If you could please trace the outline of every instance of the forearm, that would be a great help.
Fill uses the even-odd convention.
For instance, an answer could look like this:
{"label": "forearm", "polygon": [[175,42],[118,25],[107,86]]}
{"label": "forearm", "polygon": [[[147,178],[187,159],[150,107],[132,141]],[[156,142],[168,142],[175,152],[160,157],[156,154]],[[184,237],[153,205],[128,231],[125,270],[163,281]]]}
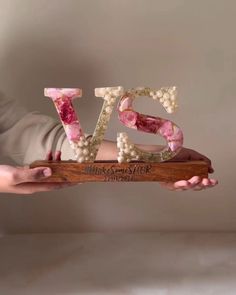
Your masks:
{"label": "forearm", "polygon": [[2,156],[9,157],[18,164],[28,164],[37,159],[44,159],[48,150],[62,150],[64,159],[75,159],[73,152],[66,137],[63,127],[58,121],[48,116],[34,112],[29,112],[15,100],[10,99],[5,96],[0,94],[0,153]]}
{"label": "forearm", "polygon": [[[117,158],[117,154],[118,152],[116,142],[107,140],[104,140],[101,145],[98,152],[96,160],[116,160]],[[138,147],[143,150],[150,152],[156,152],[160,151],[163,147],[164,146],[156,145],[143,145],[137,144],[137,148]]]}

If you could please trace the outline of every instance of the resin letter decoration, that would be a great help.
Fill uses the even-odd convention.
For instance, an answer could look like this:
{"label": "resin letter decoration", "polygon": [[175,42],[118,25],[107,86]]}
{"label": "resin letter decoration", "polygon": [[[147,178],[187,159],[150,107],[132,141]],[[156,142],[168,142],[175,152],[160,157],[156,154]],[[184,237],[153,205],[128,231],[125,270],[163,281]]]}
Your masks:
{"label": "resin letter decoration", "polygon": [[105,132],[107,128],[114,106],[116,102],[116,98],[121,96],[124,92],[123,87],[117,87],[95,88],[95,95],[104,99],[103,105],[93,135],[85,137],[78,117],[74,108],[72,104],[73,99],[82,96],[82,90],[78,88],[45,88],[44,92],[46,97],[50,97],[53,101],[58,113],[66,133],[68,139],[73,150],[75,154],[76,160],[81,163],[84,162],[94,162],[96,158],[98,151],[104,137]]}
{"label": "resin letter decoration", "polygon": [[149,162],[161,162],[169,160],[175,156],[180,150],[183,144],[183,134],[180,128],[172,121],[161,118],[143,114],[136,112],[133,108],[133,103],[136,98],[140,96],[146,96],[151,98],[160,102],[168,113],[173,113],[177,107],[176,98],[177,92],[175,87],[170,87],[162,88],[159,90],[152,90],[149,88],[140,87],[126,91],[120,99],[118,106],[119,120],[126,126],[137,130],[162,136],[167,141],[167,145],[162,150],[155,153],[145,151],[139,148],[130,141],[127,134],[123,132],[118,134],[117,140],[118,154],[118,162],[129,162],[135,160]]}

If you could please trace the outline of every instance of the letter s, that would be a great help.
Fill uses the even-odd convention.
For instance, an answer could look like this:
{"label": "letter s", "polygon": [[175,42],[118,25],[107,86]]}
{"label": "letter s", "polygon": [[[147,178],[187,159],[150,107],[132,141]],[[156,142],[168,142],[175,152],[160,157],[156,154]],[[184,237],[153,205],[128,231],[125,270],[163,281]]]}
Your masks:
{"label": "letter s", "polygon": [[133,103],[136,98],[140,96],[147,96],[160,102],[168,113],[173,113],[177,106],[176,101],[176,87],[166,87],[159,90],[152,90],[149,88],[137,88],[126,91],[122,96],[118,104],[118,112],[121,123],[130,128],[149,133],[157,134],[163,137],[167,141],[167,145],[160,151],[155,153],[144,151],[131,143],[126,133],[119,133],[117,138],[118,156],[118,162],[128,162],[133,160],[159,162],[170,160],[172,158],[179,152],[183,144],[183,134],[180,128],[172,121],[158,117],[151,116],[139,113],[133,110]]}

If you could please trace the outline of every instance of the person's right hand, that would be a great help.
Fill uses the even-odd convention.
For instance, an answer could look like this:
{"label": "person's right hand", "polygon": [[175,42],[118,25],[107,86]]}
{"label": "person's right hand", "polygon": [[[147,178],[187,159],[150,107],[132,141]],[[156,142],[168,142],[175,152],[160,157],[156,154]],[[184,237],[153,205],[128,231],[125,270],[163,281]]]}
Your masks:
{"label": "person's right hand", "polygon": [[[4,193],[27,194],[32,194],[38,192],[44,192],[64,188],[75,184],[67,183],[48,183],[38,182],[38,181],[46,178],[52,175],[51,169],[46,167],[39,167],[31,169],[27,166],[23,167],[16,167],[5,165],[0,165],[0,193]],[[60,152],[57,152],[55,156],[56,160],[60,160]],[[52,154],[50,154],[51,160],[52,158]]]}
{"label": "person's right hand", "polygon": [[[179,191],[192,190],[199,191],[204,189],[211,188],[215,187],[218,183],[218,180],[209,178],[200,178],[198,175],[194,176],[188,180],[181,180],[174,183],[170,182],[164,182],[160,183],[162,187],[163,187],[172,191]],[[208,165],[208,172],[213,174],[214,170],[210,159],[194,150],[186,148],[182,148],[178,155],[171,160],[169,161],[194,161],[201,160],[205,161]]]}

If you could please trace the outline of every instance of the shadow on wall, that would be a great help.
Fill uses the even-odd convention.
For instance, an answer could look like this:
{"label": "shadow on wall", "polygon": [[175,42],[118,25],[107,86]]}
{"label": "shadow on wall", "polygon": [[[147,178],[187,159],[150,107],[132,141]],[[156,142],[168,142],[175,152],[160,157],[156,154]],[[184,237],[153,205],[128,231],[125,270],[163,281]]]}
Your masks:
{"label": "shadow on wall", "polygon": [[[55,110],[51,107],[50,111],[48,100],[43,98],[43,89],[46,87],[77,87],[82,88],[85,96],[90,96],[94,97],[94,88],[102,84],[97,80],[104,75],[102,72],[104,68],[98,60],[94,60],[84,48],[75,53],[75,47],[78,48],[78,45],[73,47],[72,41],[63,36],[62,40],[50,38],[45,31],[45,36],[36,32],[33,34],[26,34],[18,36],[13,35],[8,45],[2,61],[0,60],[2,76],[1,82],[3,90],[12,97],[19,99],[30,109],[37,110],[55,115]],[[81,115],[86,118],[85,114],[89,112],[92,118],[97,116],[97,109],[101,102],[97,101],[87,100],[81,99],[80,104]]]}

